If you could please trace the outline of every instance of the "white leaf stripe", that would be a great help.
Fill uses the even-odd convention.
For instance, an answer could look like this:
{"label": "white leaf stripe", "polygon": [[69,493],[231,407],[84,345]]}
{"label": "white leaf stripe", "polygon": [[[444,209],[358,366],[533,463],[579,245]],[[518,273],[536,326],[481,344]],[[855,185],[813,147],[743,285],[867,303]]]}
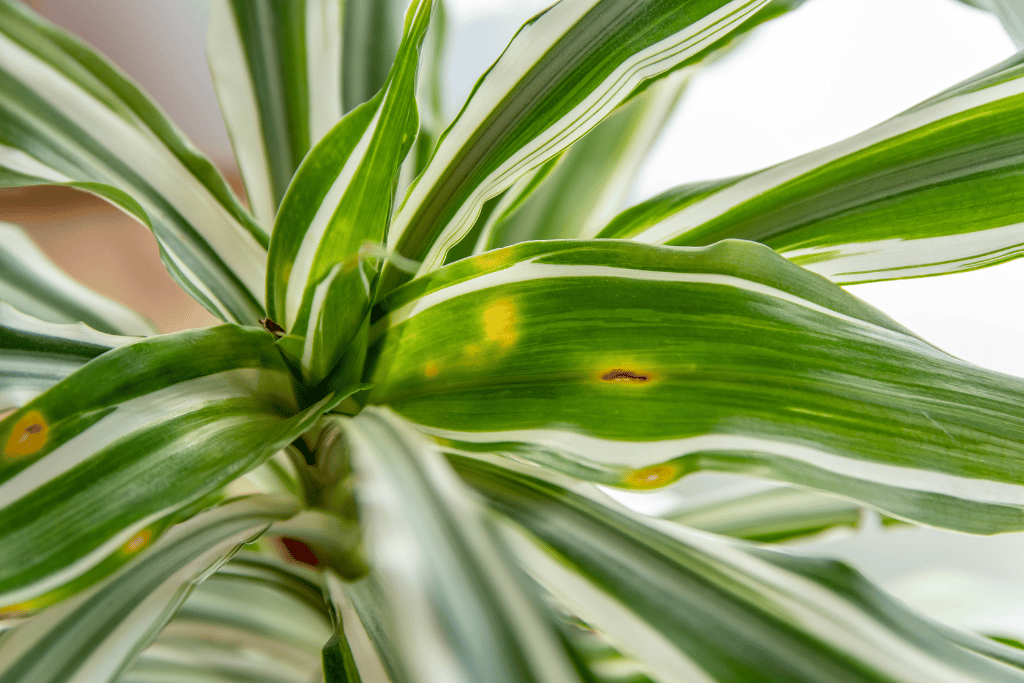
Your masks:
{"label": "white leaf stripe", "polygon": [[[441,265],[445,254],[471,227],[483,202],[509,186],[519,177],[571,144],[610,112],[644,80],[671,69],[695,54],[762,7],[767,0],[735,0],[720,7],[684,30],[638,52],[620,64],[580,101],[568,103],[569,107],[559,120],[531,135],[530,141],[505,157],[486,177],[474,180],[468,196],[449,208],[437,208],[439,186],[455,164],[466,164],[467,146],[481,135],[493,135],[506,132],[485,129],[496,106],[518,87],[526,74],[544,59],[550,57],[549,49],[579,24],[599,3],[561,3],[543,13],[519,32],[503,55],[478,84],[463,111],[442,138],[433,157],[396,214],[388,240],[388,247],[405,257],[426,258],[420,269],[420,275]],[[431,235],[437,235],[427,244],[419,244],[426,237],[422,223],[429,212],[441,212],[430,221],[443,220],[443,225],[429,227]],[[471,153],[478,157],[490,150],[475,151]],[[587,55],[573,54],[570,58],[579,59]]]}
{"label": "white leaf stripe", "polygon": [[258,105],[244,48],[230,0],[214,0],[211,5],[207,36],[207,57],[221,110],[232,144],[233,151],[246,187],[248,197],[258,224],[265,226],[272,225],[277,206],[268,166],[269,160],[263,136]]}
{"label": "white leaf stripe", "polygon": [[[266,236],[262,235],[233,198],[210,164],[197,153],[146,99],[111,66],[65,35],[29,17],[14,5],[5,2],[0,9],[9,25],[0,30],[0,78],[6,85],[0,92],[0,108],[20,124],[3,143],[31,154],[38,162],[76,180],[104,183],[128,193],[143,207],[165,249],[179,252],[179,258],[203,261],[201,270],[225,289],[219,294],[239,318],[261,310]],[[43,159],[29,151],[43,144],[53,158]]]}
{"label": "white leaf stripe", "polygon": [[48,610],[0,641],[0,683],[101,683],[115,680],[138,653],[155,637],[187,596],[192,587],[228,559],[241,545],[262,533],[274,520],[288,517],[295,512],[294,504],[280,499],[257,497],[236,501],[204,513],[171,529],[149,549],[102,583]]}
{"label": "white leaf stripe", "polygon": [[[35,462],[0,484],[0,509],[10,506],[17,501],[28,497],[60,475],[73,469],[115,443],[147,426],[171,420],[214,402],[225,401],[254,392],[262,382],[282,387],[280,399],[288,400],[290,378],[286,371],[271,372],[263,369],[248,368],[239,370],[230,370],[186,381],[119,403],[114,410],[82,432],[56,447],[43,458]],[[245,422],[244,416],[222,423],[222,429],[230,429],[236,423]],[[189,440],[192,436],[183,436],[183,442]]]}
{"label": "white leaf stripe", "polygon": [[314,146],[342,118],[342,86],[343,78],[341,74],[342,56],[342,4],[337,0],[305,0],[306,8],[305,32],[307,56],[307,68],[306,75],[308,82],[310,147]]}
{"label": "white leaf stripe", "polygon": [[668,219],[649,227],[631,239],[646,243],[665,243],[745,202],[762,194],[767,190],[799,177],[833,160],[849,155],[959,114],[991,104],[1000,100],[1024,94],[1024,77],[994,84],[982,90],[963,94],[952,98],[937,98],[912,109],[860,134],[741,180],[715,193],[688,206]]}
{"label": "white leaf stripe", "polygon": [[[372,140],[376,137],[383,106],[379,106],[331,186],[312,219],[304,235],[295,257],[287,282],[286,289],[284,327],[289,330],[295,323],[308,285],[308,281],[317,255],[322,246],[322,240],[336,213],[341,210],[342,199],[349,190],[353,179],[364,163]],[[381,100],[386,102],[386,92]],[[311,320],[317,317],[311,314]]]}
{"label": "white leaf stripe", "polygon": [[[358,497],[370,564],[388,604],[388,628],[394,630],[406,673],[412,680],[513,681],[517,680],[578,681],[550,623],[540,615],[521,578],[508,568],[508,560],[487,517],[439,454],[390,411],[368,408],[346,426],[353,448],[353,466],[360,482]],[[448,629],[436,628],[437,623],[448,623]],[[494,651],[506,653],[495,658]]]}
{"label": "white leaf stripe", "polygon": [[[705,534],[630,511],[588,485],[514,464],[497,468],[455,458],[454,463],[463,476],[530,533],[509,525],[507,529],[519,557],[539,582],[553,590],[565,604],[647,666],[657,680],[686,680],[677,658],[689,659],[713,680],[728,671],[730,681],[745,671],[755,680],[768,680],[766,665],[770,661],[773,680],[886,681],[895,682],[942,681],[950,683],[1024,680],[1024,673],[971,652],[966,639],[907,611],[842,564],[802,558]],[[636,637],[636,620],[660,631],[649,643]]]}
{"label": "white leaf stripe", "polygon": [[[114,341],[114,335],[144,336],[157,333],[153,325],[139,314],[96,293],[75,281],[53,264],[25,233],[17,226],[0,222],[0,300],[34,318],[42,320],[29,325],[37,330],[43,320],[53,323],[85,323],[96,330],[95,335],[104,332],[112,334],[106,341]],[[5,309],[0,315],[0,324],[21,326],[30,324],[11,309]],[[54,329],[39,332],[55,336],[75,336],[69,327],[59,332]]]}

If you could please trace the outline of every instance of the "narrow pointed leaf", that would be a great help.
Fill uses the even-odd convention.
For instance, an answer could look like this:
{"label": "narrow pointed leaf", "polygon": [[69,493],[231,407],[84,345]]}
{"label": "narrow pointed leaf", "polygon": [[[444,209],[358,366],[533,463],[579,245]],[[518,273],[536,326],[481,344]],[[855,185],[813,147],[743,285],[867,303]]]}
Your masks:
{"label": "narrow pointed leaf", "polygon": [[192,680],[205,675],[217,680],[243,680],[309,683],[320,668],[320,649],[332,632],[316,576],[304,577],[299,572],[269,562],[259,556],[244,551],[195,588],[154,642],[125,673],[121,681]]}
{"label": "narrow pointed leaf", "polygon": [[462,485],[441,455],[393,414],[370,408],[357,415],[347,426],[353,449],[353,466],[359,481],[357,494],[373,582],[378,585],[385,602],[384,625],[394,640],[399,657],[397,681],[464,681],[474,683],[528,681],[578,681],[559,638],[510,562],[483,507]]}
{"label": "narrow pointed leaf", "polygon": [[938,274],[979,268],[1016,258],[1024,243],[1024,159],[1019,152],[1024,141],[1024,52],[1012,58],[875,127],[839,143],[750,175],[676,188],[622,213],[600,233],[600,237],[626,237],[640,242],[697,246],[730,237],[762,241],[793,261],[842,284]]}
{"label": "narrow pointed leaf", "polygon": [[0,301],[5,301],[24,313],[51,323],[84,323],[98,332],[114,335],[146,336],[158,333],[152,324],[136,312],[91,290],[72,279],[50,260],[19,227],[7,223],[0,223]]}
{"label": "narrow pointed leaf", "polygon": [[298,437],[329,404],[324,402],[300,411],[295,403],[291,374],[273,345],[273,336],[263,330],[226,326],[149,338],[107,352],[0,422],[0,548],[0,605],[6,613],[31,611],[68,596],[117,569],[158,537],[163,530],[200,501]]}
{"label": "narrow pointed leaf", "polygon": [[[657,516],[691,527],[737,538],[761,542],[780,542],[809,536],[840,527],[858,527],[863,520],[865,509],[855,502],[813,491],[761,482],[745,482],[741,484],[688,497]],[[888,525],[899,523],[891,518],[883,518],[882,523]]]}
{"label": "narrow pointed leaf", "polygon": [[500,451],[603,484],[639,489],[663,486],[688,473],[705,469],[751,474],[836,493],[904,519],[980,533],[1024,529],[1024,466],[1018,442],[1024,426],[1024,381],[969,365],[935,349],[841,288],[752,242],[728,241],[704,248],[659,247],[615,240],[530,242],[461,261],[406,285],[384,303],[391,314],[379,322],[369,403],[388,405],[428,433],[466,449]]}
{"label": "narrow pointed leaf", "polygon": [[0,5],[0,186],[39,184],[64,184],[91,191],[117,204],[149,226],[160,244],[161,256],[171,275],[204,306],[222,319],[254,324],[262,314],[267,237],[240,205],[210,161],[197,152],[165,116],[133,83],[101,56],[69,34],[35,16],[19,2],[1,0]]}
{"label": "narrow pointed leaf", "polygon": [[963,3],[995,14],[1018,47],[1024,47],[1024,7],[1019,0],[959,0]]}
{"label": "narrow pointed leaf", "polygon": [[966,633],[951,637],[950,630],[914,614],[839,561],[802,558],[701,533],[634,513],[613,503],[592,488],[556,478],[542,480],[527,473],[470,460],[455,459],[459,473],[521,527],[506,527],[519,560],[563,604],[609,637],[615,645],[642,662],[661,683],[790,681],[871,682],[1007,682],[1024,680],[1024,671],[1015,664],[1024,658],[1006,646],[999,650],[1014,665],[1008,666],[973,650],[982,638]]}
{"label": "narrow pointed leaf", "polygon": [[355,336],[369,308],[370,291],[385,234],[398,171],[417,134],[416,83],[419,49],[429,24],[433,0],[418,0],[409,9],[404,40],[390,75],[378,95],[346,116],[311,152],[296,175],[277,220],[272,241],[267,295],[272,318],[303,342],[301,360],[303,371],[312,383],[323,379],[337,364]]}
{"label": "narrow pointed leaf", "polygon": [[534,239],[591,238],[624,207],[636,174],[688,83],[693,69],[682,69],[668,77],[654,83],[599,124],[565,153],[555,169],[533,193],[509,216],[495,225],[477,248],[481,251]]}
{"label": "narrow pointed leaf", "polygon": [[278,0],[252,3],[235,0],[218,0],[212,3],[207,45],[207,55],[217,93],[254,214],[261,225],[272,226],[277,209],[291,179],[306,152],[342,118],[342,17],[345,4],[342,0]]}
{"label": "narrow pointed leaf", "polygon": [[5,302],[0,300],[0,411],[20,407],[65,378],[91,359],[111,349],[137,340],[137,338],[100,333],[81,323],[71,324],[58,324],[46,322],[22,313]]}
{"label": "narrow pointed leaf", "polygon": [[50,609],[0,637],[0,682],[5,683],[112,683],[146,645],[153,640],[188,595],[191,589],[231,556],[241,545],[257,537],[274,521],[292,515],[296,509],[291,502],[265,497],[254,497],[235,501],[205,512],[172,528],[149,548],[100,584]]}
{"label": "narrow pointed leaf", "polygon": [[383,275],[382,292],[410,278],[398,268],[407,258],[420,263],[415,269],[421,275],[442,265],[446,252],[470,231],[485,201],[566,148],[603,119],[647,80],[660,76],[696,57],[733,31],[767,4],[768,0],[701,0],[693,3],[680,0],[585,0],[557,3],[531,20],[518,32],[499,59],[478,82],[461,113],[443,135],[429,164],[410,189],[396,215],[388,239],[389,250],[395,252]]}
{"label": "narrow pointed leaf", "polygon": [[753,29],[802,5],[805,0],[773,0],[767,6],[714,46],[698,65],[680,70],[668,78],[650,84],[570,147],[558,162],[557,168],[530,196],[494,220],[480,240],[474,253],[533,239],[592,238],[623,208],[641,165],[658,137],[695,71],[729,53]]}

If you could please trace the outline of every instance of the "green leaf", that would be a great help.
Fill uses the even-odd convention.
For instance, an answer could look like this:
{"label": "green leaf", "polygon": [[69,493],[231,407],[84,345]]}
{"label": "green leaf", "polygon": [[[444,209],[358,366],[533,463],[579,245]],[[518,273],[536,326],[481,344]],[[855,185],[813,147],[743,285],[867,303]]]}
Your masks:
{"label": "green leaf", "polygon": [[221,319],[253,324],[262,316],[267,235],[246,213],[209,160],[202,156],[133,82],[84,43],[34,15],[19,2],[0,0],[0,185],[61,184],[82,188],[110,200],[152,228],[160,246],[161,256],[171,275],[196,299]]}
{"label": "green leaf", "polygon": [[[592,487],[527,471],[457,457],[453,461],[461,475],[518,525],[505,527],[516,556],[535,578],[571,611],[606,634],[616,647],[639,660],[662,683],[705,681],[758,681],[901,682],[1007,682],[1024,680],[1021,654],[967,633],[956,634],[911,612],[841,562],[782,553],[713,536],[635,513],[612,502]],[[994,658],[1002,658],[1013,666],[1005,666]]]}
{"label": "green leaf", "polygon": [[[747,482],[687,497],[658,516],[687,526],[737,538],[762,542],[778,542],[801,538],[839,527],[856,527],[861,523],[864,513],[863,507],[852,501],[812,491],[762,482]],[[897,520],[885,517],[881,522],[887,525],[898,524]]]}
{"label": "green leaf", "polygon": [[464,488],[438,451],[391,413],[369,407],[348,423],[353,465],[360,484],[357,493],[372,583],[376,585],[382,600],[381,622],[394,641],[398,661],[391,675],[395,681],[445,680],[477,683],[527,681],[578,681],[561,642],[497,538],[493,522],[475,498]]}
{"label": "green leaf", "polygon": [[601,232],[598,237],[619,237],[647,243],[699,246],[729,237],[761,241],[798,264],[843,284],[939,274],[979,268],[1016,258],[1024,244],[1024,157],[1019,153],[1024,140],[1024,57],[1022,53],[877,126],[844,141],[753,174],[676,188],[622,213]]}
{"label": "green leaf", "polygon": [[122,683],[134,681],[202,680],[229,681],[245,680],[308,683],[320,668],[320,649],[332,632],[316,574],[270,561],[264,557],[243,551],[193,590],[176,615],[121,679]]}
{"label": "green leaf", "polygon": [[14,225],[0,222],[0,301],[5,301],[24,313],[51,323],[84,323],[98,332],[114,335],[145,336],[158,333],[156,328],[138,313],[91,290],[69,277],[42,252],[22,229]]}
{"label": "green leaf", "polygon": [[195,585],[225,561],[243,544],[257,537],[275,520],[285,518],[297,511],[294,504],[279,499],[258,496],[228,503],[173,527],[149,548],[100,584],[44,612],[0,637],[0,683],[96,683],[113,682],[147,644],[154,639]]}
{"label": "green leaf", "polygon": [[212,4],[206,51],[221,108],[254,212],[261,225],[272,226],[279,205],[293,175],[307,151],[342,118],[342,24],[343,0],[275,0],[255,3],[238,0],[218,0]]}
{"label": "green leaf", "polygon": [[46,322],[22,313],[5,302],[0,300],[0,411],[20,407],[69,375],[89,360],[111,349],[137,340],[138,338],[104,334],[81,323],[71,324],[58,324]]}
{"label": "green leaf", "polygon": [[554,172],[527,198],[513,203],[503,199],[504,210],[496,210],[474,253],[533,239],[592,238],[623,208],[639,169],[679,101],[694,72],[726,54],[753,29],[802,5],[804,0],[773,0],[767,6],[711,48],[698,64],[678,71],[667,78],[650,83],[570,147],[560,159]]}
{"label": "green leaf", "polygon": [[446,252],[470,231],[484,202],[512,185],[516,180],[562,151],[608,115],[646,81],[662,75],[700,55],[766,5],[768,0],[586,0],[556,3],[522,27],[496,63],[481,77],[460,114],[442,137],[429,164],[410,189],[396,215],[388,235],[388,248],[392,255],[382,277],[382,293],[410,278],[402,270],[415,260],[415,274],[427,273],[443,264]]}
{"label": "green leaf", "polygon": [[1024,385],[1020,379],[971,366],[932,347],[841,288],[752,242],[728,241],[704,248],[660,247],[613,240],[526,243],[463,260],[406,285],[384,301],[375,344],[369,403],[390,406],[425,432],[465,450],[499,451],[602,484],[632,488],[660,487],[698,469],[744,473],[837,493],[901,518],[980,534],[1024,529],[1024,463],[1018,441],[1024,427]]}
{"label": "green leaf", "polygon": [[257,465],[305,431],[322,411],[332,406],[329,398],[300,412],[292,388],[292,377],[273,344],[273,336],[263,330],[226,326],[148,338],[104,353],[0,423],[0,548],[0,604],[7,613],[33,610],[68,596],[114,571],[160,535],[164,529],[222,486]]}
{"label": "green leaf", "polygon": [[534,239],[591,238],[622,209],[637,173],[692,76],[693,69],[687,68],[655,82],[616,111],[570,147],[541,186],[512,211],[497,221],[478,243],[477,253],[494,248]]}
{"label": "green leaf", "polygon": [[267,299],[272,317],[303,343],[300,361],[303,374],[313,384],[325,378],[341,360],[369,311],[371,288],[388,223],[393,191],[400,165],[417,135],[416,82],[419,50],[429,23],[433,0],[419,0],[409,8],[404,38],[390,75],[378,95],[346,116],[310,153],[298,171],[279,212],[271,244]]}

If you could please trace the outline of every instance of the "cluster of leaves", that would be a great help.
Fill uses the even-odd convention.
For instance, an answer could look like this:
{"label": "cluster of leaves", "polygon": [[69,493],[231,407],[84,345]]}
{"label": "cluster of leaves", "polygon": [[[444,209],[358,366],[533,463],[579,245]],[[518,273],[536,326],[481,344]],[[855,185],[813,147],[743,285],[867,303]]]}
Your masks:
{"label": "cluster of leaves", "polygon": [[[1024,52],[851,139],[756,173],[676,188],[628,209],[622,193],[691,75],[750,29],[800,6],[802,0],[562,0],[523,26],[442,133],[438,91],[443,25],[439,0],[215,0],[208,57],[253,213],[145,95],[102,57],[12,0],[0,0],[0,186],[67,185],[103,196],[151,228],[169,273],[225,325],[168,335],[67,278],[14,226],[0,226],[0,409],[0,433],[0,681],[309,681],[438,681],[1023,681],[1024,654],[1008,645],[925,620],[889,598],[841,563],[808,559],[767,543],[852,523],[865,505],[892,519],[981,534],[1024,530],[1024,383],[950,357],[843,290],[839,284],[953,272],[1011,260],[1024,244]],[[613,502],[597,485],[650,490],[702,469],[747,474],[779,483],[744,496],[725,495],[650,518]],[[1017,32],[1024,14],[1019,3],[976,0]],[[282,547],[308,564],[283,561]]]}

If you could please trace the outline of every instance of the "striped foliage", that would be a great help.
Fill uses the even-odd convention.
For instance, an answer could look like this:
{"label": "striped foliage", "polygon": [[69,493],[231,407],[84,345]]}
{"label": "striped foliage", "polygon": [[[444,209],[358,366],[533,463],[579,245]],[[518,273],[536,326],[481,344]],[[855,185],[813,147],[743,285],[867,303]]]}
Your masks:
{"label": "striped foliage", "polygon": [[430,434],[465,449],[500,451],[603,484],[641,489],[662,486],[701,468],[748,473],[841,494],[901,518],[972,532],[1024,530],[1024,492],[1018,439],[1024,424],[1024,383],[1019,379],[973,367],[932,347],[838,287],[752,242],[727,241],[707,248],[679,249],[608,240],[526,243],[461,261],[395,291],[384,303],[390,314],[381,321],[369,402],[389,406]]}
{"label": "striped foliage", "polygon": [[458,472],[517,525],[505,527],[518,561],[567,608],[606,634],[618,648],[639,660],[660,683],[791,681],[921,683],[1024,680],[1024,657],[1019,651],[927,621],[872,586],[853,570],[837,561],[807,559],[696,532],[666,522],[644,517],[613,503],[591,487],[521,469],[513,470],[470,459],[454,458]]}
{"label": "striped foliage", "polygon": [[220,327],[140,340],[104,354],[0,422],[0,440],[4,444],[0,468],[0,606],[5,614],[29,612],[66,597],[117,569],[158,537],[174,521],[193,512],[195,505],[302,434],[330,404],[323,402],[300,411],[295,402],[291,376],[273,344],[273,337],[264,331],[227,325]]}
{"label": "striped foliage", "polygon": [[243,544],[258,536],[275,520],[286,518],[296,511],[295,505],[282,499],[255,497],[233,501],[208,511],[172,528],[124,567],[102,582],[0,636],[0,680],[4,683],[113,683],[142,649],[155,638],[193,587],[225,561]]}
{"label": "striped foliage", "polygon": [[27,11],[19,1],[1,0],[0,5],[0,186],[51,184],[70,185],[105,197],[149,226],[160,244],[161,256],[171,275],[195,298],[220,319],[253,324],[262,315],[267,236],[238,203],[212,164],[187,142],[161,111],[122,73],[80,41]]}
{"label": "striped foliage", "polygon": [[1017,0],[959,0],[963,3],[995,14],[1018,47],[1024,47],[1024,6]]}
{"label": "striped foliage", "polygon": [[0,412],[19,407],[67,377],[89,360],[112,348],[132,342],[137,338],[99,333],[82,323],[60,324],[46,322],[22,313],[0,299]]}
{"label": "striped foliage", "polygon": [[750,175],[675,188],[622,213],[600,232],[599,237],[620,237],[646,243],[698,246],[731,237],[763,242],[790,259],[841,284],[938,274],[978,268],[1016,258],[1024,243],[1024,185],[1021,181],[1024,165],[1018,152],[1024,140],[1024,57],[1022,53],[881,124],[847,140]]}
{"label": "striped foliage", "polygon": [[144,650],[121,679],[122,683],[166,683],[170,681],[257,681],[261,683],[309,683],[320,666],[321,648],[332,632],[316,574],[296,566],[287,566],[270,561],[259,555],[243,551],[193,590],[174,617],[150,646]]}
{"label": "striped foliage", "polygon": [[271,317],[291,332],[303,372],[313,384],[321,380],[335,367],[355,336],[368,310],[391,206],[391,199],[399,169],[417,134],[416,83],[419,50],[428,27],[433,0],[421,0],[411,5],[406,20],[405,35],[392,71],[379,94],[350,113],[314,148],[298,171],[277,217],[271,247],[267,298]]}
{"label": "striped foliage", "polygon": [[208,60],[225,121],[255,215],[261,225],[272,227],[276,211],[293,175],[306,152],[342,118],[342,49],[342,19],[346,4],[341,0],[275,0],[250,4],[239,0],[218,0],[212,3],[207,46]]}
{"label": "striped foliage", "polygon": [[385,270],[381,287],[385,292],[409,278],[406,267],[422,275],[442,265],[446,254],[472,227],[484,202],[512,185],[520,177],[552,158],[606,117],[648,79],[658,77],[702,54],[765,6],[769,0],[582,0],[557,3],[527,23],[476,85],[460,114],[443,134],[431,160],[411,188],[396,214],[386,243],[395,254]]}
{"label": "striped foliage", "polygon": [[357,494],[371,571],[368,581],[378,589],[383,604],[377,617],[395,641],[396,654],[390,674],[393,681],[464,681],[474,683],[528,681],[579,681],[560,641],[497,538],[493,523],[474,497],[465,490],[441,455],[421,437],[388,412],[370,408],[349,422],[346,430],[352,444],[353,466],[361,481]]}
{"label": "striped foliage", "polygon": [[12,224],[0,222],[0,300],[36,318],[53,323],[83,323],[99,332],[114,335],[146,336],[157,332],[151,323],[137,313],[88,289],[71,278],[50,261],[25,232]]}
{"label": "striped foliage", "polygon": [[592,238],[623,208],[641,166],[663,129],[695,71],[726,54],[750,31],[763,23],[799,8],[805,0],[772,0],[767,6],[711,47],[695,65],[679,70],[670,77],[650,83],[575,143],[560,157],[556,157],[557,167],[533,188],[526,177],[529,197],[513,191],[506,192],[500,203],[490,214],[482,233],[476,241],[475,253],[534,239]]}

